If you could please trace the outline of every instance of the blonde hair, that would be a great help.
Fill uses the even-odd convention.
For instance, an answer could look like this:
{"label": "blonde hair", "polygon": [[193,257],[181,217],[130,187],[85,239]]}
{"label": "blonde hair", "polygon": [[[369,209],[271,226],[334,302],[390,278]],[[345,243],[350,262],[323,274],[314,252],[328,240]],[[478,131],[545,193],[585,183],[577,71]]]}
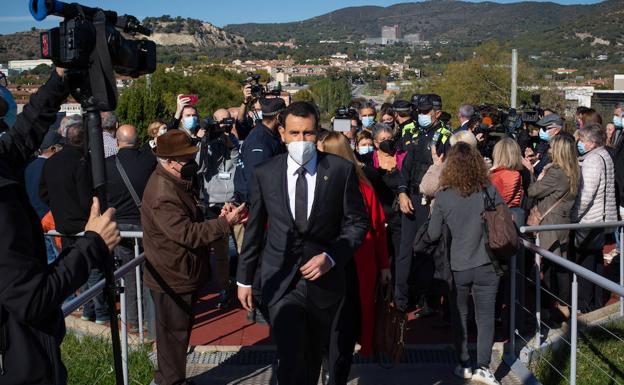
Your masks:
{"label": "blonde hair", "polygon": [[156,138],[159,130],[161,126],[165,125],[167,124],[162,121],[158,120],[150,123],[147,130],[147,133],[150,138]]}
{"label": "blonde hair", "polygon": [[506,137],[498,141],[494,147],[493,152],[493,168],[503,168],[511,170],[521,171],[523,168],[521,150],[517,142],[510,138]]}
{"label": "blonde hair", "polygon": [[334,154],[354,164],[356,173],[360,181],[363,181],[370,186],[370,183],[366,177],[362,168],[350,146],[349,140],[341,133],[333,131],[328,133],[322,141],[323,147],[323,152]]}
{"label": "blonde hair", "polygon": [[550,148],[552,156],[552,163],[560,167],[569,180],[570,185],[569,187],[570,193],[577,194],[580,181],[580,169],[577,154],[577,149],[575,141],[570,137],[566,135],[556,135],[550,142]]}
{"label": "blonde hair", "polygon": [[466,130],[462,130],[454,134],[450,138],[450,145],[454,147],[457,143],[461,142],[469,144],[472,148],[477,148],[477,140],[474,134],[470,131]]}

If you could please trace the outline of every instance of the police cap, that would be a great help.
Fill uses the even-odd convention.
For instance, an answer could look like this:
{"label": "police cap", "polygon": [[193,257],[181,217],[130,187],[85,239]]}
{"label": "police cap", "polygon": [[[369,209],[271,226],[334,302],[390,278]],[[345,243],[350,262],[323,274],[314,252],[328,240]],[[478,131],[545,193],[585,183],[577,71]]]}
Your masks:
{"label": "police cap", "polygon": [[410,112],[412,107],[411,103],[405,100],[396,100],[392,105],[393,110],[397,112]]}
{"label": "police cap", "polygon": [[442,107],[442,100],[440,96],[436,94],[426,94],[421,96],[419,100],[418,109],[420,111],[426,112],[432,109],[440,110]]}
{"label": "police cap", "polygon": [[284,100],[281,98],[261,98],[260,103],[263,116],[275,116],[281,112],[286,106]]}

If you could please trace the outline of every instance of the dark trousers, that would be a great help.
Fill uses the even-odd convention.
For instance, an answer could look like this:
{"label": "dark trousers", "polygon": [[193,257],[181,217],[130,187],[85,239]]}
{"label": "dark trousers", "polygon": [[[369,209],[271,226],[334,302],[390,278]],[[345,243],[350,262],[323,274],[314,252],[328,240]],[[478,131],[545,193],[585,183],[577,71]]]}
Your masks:
{"label": "dark trousers", "polygon": [[158,369],[154,377],[156,384],[161,385],[177,385],[186,383],[186,357],[193,320],[192,308],[195,301],[195,294],[186,294],[162,293],[151,290],[151,294],[155,305],[156,321],[156,337]]}
{"label": "dark trousers", "polygon": [[345,268],[346,280],[346,289],[345,296],[339,306],[336,316],[332,325],[329,344],[328,365],[329,381],[329,385],[345,385],[347,384],[353,360],[353,354],[356,343],[361,333],[361,310],[358,278],[355,261],[352,259]]}
{"label": "dark trousers", "polygon": [[477,362],[480,367],[489,367],[494,339],[495,327],[495,311],[496,297],[500,280],[491,264],[481,266],[463,271],[454,271],[453,276],[455,284],[454,291],[451,295],[451,305],[453,324],[454,343],[461,362],[465,363],[469,362],[467,323],[469,311],[468,307],[469,295],[472,294],[475,310],[475,316],[477,327]]}
{"label": "dark trousers", "polygon": [[427,219],[429,215],[429,206],[421,204],[421,195],[414,195],[411,198],[414,209],[413,215],[409,215],[401,214],[401,239],[399,251],[396,259],[394,272],[396,292],[395,295],[398,308],[404,308],[409,300],[413,298],[414,291],[420,294],[427,290],[433,276],[424,277],[431,274],[418,274],[423,272],[419,265],[425,260],[418,258],[413,258],[413,245],[414,239],[418,230]]}
{"label": "dark trousers", "polygon": [[[109,321],[109,314],[104,293],[102,292],[96,296],[93,300],[86,303],[83,307],[83,317],[94,318],[99,321]],[[104,279],[104,275],[99,269],[93,269],[90,273],[87,282],[81,287],[80,291],[83,292],[95,285],[101,280]],[[73,246],[77,239],[70,237],[62,237],[61,241],[63,249]]]}
{"label": "dark trousers", "polygon": [[[599,286],[583,278],[579,277],[578,280],[578,307],[581,312],[586,313],[600,308],[604,306],[603,289]],[[591,271],[592,271],[604,277],[604,259],[602,251],[583,251],[577,250],[577,263]]]}
{"label": "dark trousers", "polygon": [[[228,289],[231,274],[230,261],[230,250],[229,236],[215,241],[211,245],[215,258],[215,278],[220,290]],[[223,204],[207,207],[205,210],[206,219],[210,220],[218,218],[223,207]]]}
{"label": "dark trousers", "polygon": [[317,385],[320,372],[323,348],[327,346],[331,327],[339,304],[322,309],[311,302],[307,295],[307,284],[304,278],[300,278],[293,283],[293,289],[268,309],[271,328],[277,351],[277,368],[276,372],[279,385]]}

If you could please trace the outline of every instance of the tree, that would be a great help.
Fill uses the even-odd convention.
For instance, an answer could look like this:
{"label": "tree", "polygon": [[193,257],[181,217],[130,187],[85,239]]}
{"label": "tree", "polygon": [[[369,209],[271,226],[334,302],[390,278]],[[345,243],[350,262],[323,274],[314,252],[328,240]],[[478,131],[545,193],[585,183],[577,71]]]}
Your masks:
{"label": "tree", "polygon": [[142,139],[146,139],[147,135],[146,130],[149,123],[155,120],[169,120],[175,112],[177,94],[197,94],[199,98],[198,104],[196,106],[201,117],[211,116],[216,109],[240,105],[242,96],[240,88],[241,75],[218,68],[206,68],[191,76],[185,76],[181,73],[171,72],[165,73],[164,68],[160,65],[155,73],[151,75],[151,89],[147,88],[145,78],[138,79],[129,87],[123,90],[118,102],[117,111],[121,121],[135,125],[139,129]]}

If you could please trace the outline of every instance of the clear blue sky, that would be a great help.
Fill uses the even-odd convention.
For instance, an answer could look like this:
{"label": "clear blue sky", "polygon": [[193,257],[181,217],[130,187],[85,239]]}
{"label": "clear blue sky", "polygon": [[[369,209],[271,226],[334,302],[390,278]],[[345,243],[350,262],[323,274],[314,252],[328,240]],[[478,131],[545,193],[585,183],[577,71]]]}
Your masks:
{"label": "clear blue sky", "polygon": [[[125,13],[133,15],[141,19],[147,16],[159,16],[165,14],[175,16],[190,17],[210,22],[218,26],[241,23],[254,22],[284,22],[301,20],[316,16],[338,9],[349,6],[372,5],[386,6],[406,1],[398,0],[315,0],[311,1],[289,0],[231,0],[227,1],[217,0],[69,0],[66,2],[78,2],[88,6],[95,6],[116,11],[121,14]],[[2,0],[0,19],[0,35],[29,29],[34,26],[38,28],[49,28],[57,24],[59,20],[47,19],[42,22],[36,22],[29,14],[27,0]],[[555,0],[554,2],[562,4],[587,4],[601,2],[597,0]],[[500,3],[511,3],[516,1],[510,0],[494,0]],[[480,0],[469,0],[475,2]]]}

